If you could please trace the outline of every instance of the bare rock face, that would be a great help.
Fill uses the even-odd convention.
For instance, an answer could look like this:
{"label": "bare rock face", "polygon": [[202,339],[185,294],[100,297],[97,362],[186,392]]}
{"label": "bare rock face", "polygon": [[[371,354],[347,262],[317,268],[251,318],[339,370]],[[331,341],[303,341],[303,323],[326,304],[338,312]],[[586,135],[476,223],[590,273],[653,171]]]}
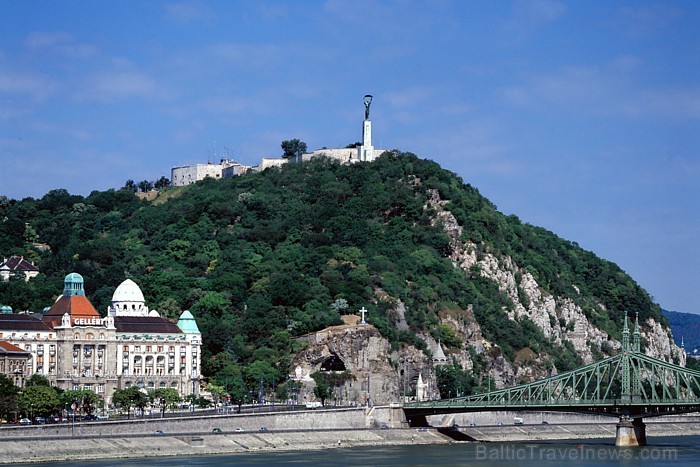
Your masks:
{"label": "bare rock face", "polygon": [[[499,289],[507,294],[514,304],[514,309],[508,311],[509,318],[515,320],[522,316],[526,316],[541,329],[545,337],[560,345],[565,341],[569,341],[586,364],[594,361],[594,351],[616,350],[621,347],[621,343],[611,338],[606,332],[593,326],[581,308],[568,298],[554,296],[541,289],[532,275],[527,271],[519,266],[508,256],[497,257],[487,251],[479,251],[477,244],[461,240],[462,228],[452,213],[445,209],[446,201],[440,199],[438,191],[434,189],[425,207],[434,211],[433,225],[441,225],[451,240],[451,252],[450,257],[456,267],[467,271],[476,265],[482,275],[491,279],[498,285]],[[649,319],[644,325],[642,332],[649,344],[646,352],[654,357],[671,355],[685,365],[685,356],[682,350],[674,344],[667,331],[658,323]],[[539,373],[524,366],[518,368],[514,374],[521,378]],[[459,326],[449,320],[442,320],[459,332]],[[510,372],[504,367],[506,381],[510,379]],[[578,289],[574,285],[574,289],[578,294]]]}
{"label": "bare rock face", "polygon": [[336,371],[350,371],[355,378],[334,391],[334,400],[325,403],[384,404],[398,401],[405,391],[404,387],[411,388],[412,381],[417,381],[419,372],[424,371],[423,378],[430,377],[430,363],[423,353],[412,347],[391,354],[389,341],[383,338],[374,326],[367,324],[335,326],[297,338],[309,345],[292,359],[291,368],[296,369],[290,377],[303,383],[301,402],[315,400],[313,393],[314,382],[309,375],[320,370],[331,359],[342,361],[342,367],[336,366]]}
{"label": "bare rock face", "polygon": [[646,326],[640,330],[642,337],[646,339],[648,344],[645,350],[646,355],[659,359],[666,360],[672,363],[676,363],[682,366],[686,365],[686,355],[684,351],[675,344],[668,330],[664,329],[660,323],[650,318],[645,322]]}

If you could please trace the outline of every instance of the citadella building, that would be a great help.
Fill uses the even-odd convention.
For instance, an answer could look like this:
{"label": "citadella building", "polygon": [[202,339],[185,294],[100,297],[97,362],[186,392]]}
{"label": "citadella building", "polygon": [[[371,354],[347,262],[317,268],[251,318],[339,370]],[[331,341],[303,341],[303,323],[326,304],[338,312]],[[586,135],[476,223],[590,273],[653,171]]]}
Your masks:
{"label": "citadella building", "polygon": [[46,376],[52,384],[61,389],[86,389],[94,391],[109,405],[115,390],[134,386],[145,389],[174,388],[184,397],[191,394],[198,395],[201,375],[201,336],[193,315],[185,309],[177,322],[164,318],[146,306],[143,294],[138,285],[129,278],[121,283],[114,292],[111,303],[104,318],[97,312],[85,295],[83,277],[75,272],[65,277],[63,294],[40,317],[12,312],[6,305],[0,314],[0,340],[7,341],[32,354],[26,370],[28,374],[40,374]]}

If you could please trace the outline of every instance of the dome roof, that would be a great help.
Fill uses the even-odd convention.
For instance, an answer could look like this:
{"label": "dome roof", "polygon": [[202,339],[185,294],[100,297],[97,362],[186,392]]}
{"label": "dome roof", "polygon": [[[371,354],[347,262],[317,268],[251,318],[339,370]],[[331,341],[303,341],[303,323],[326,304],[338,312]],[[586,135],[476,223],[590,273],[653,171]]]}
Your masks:
{"label": "dome roof", "polygon": [[67,275],[64,280],[64,287],[63,296],[84,296],[84,282],[83,277],[79,274],[74,272]]}
{"label": "dome roof", "polygon": [[112,302],[145,302],[144,296],[138,285],[132,279],[127,279],[118,286],[113,295]]}
{"label": "dome roof", "polygon": [[177,323],[177,325],[184,333],[189,334],[200,334],[200,332],[193,316],[189,310],[185,310],[181,315]]}

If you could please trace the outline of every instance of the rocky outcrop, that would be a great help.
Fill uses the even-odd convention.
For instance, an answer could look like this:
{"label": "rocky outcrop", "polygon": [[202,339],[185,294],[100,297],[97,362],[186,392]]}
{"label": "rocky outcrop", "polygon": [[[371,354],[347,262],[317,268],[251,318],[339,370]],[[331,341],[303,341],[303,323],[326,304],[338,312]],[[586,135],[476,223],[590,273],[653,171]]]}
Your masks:
{"label": "rocky outcrop", "polygon": [[[497,256],[471,242],[462,241],[463,230],[452,213],[445,209],[446,201],[440,199],[438,190],[432,190],[426,208],[433,212],[433,225],[440,225],[450,238],[451,251],[450,258],[455,266],[467,271],[477,268],[480,274],[494,281],[502,292],[506,293],[514,305],[512,309],[507,310],[509,318],[515,320],[523,316],[527,317],[541,329],[545,337],[560,345],[565,341],[570,342],[584,363],[591,363],[594,359],[594,352],[617,350],[621,347],[620,342],[611,338],[608,334],[591,323],[581,307],[568,298],[554,296],[544,291],[530,273],[519,266],[508,256]],[[679,361],[685,362],[685,356],[681,349],[674,344],[667,331],[657,322],[649,319],[643,326],[642,333],[648,343],[646,351],[649,355],[658,357],[671,355]],[[524,378],[528,374],[536,375],[537,371],[519,366],[513,374]],[[448,319],[441,320],[460,332],[460,326]],[[507,381],[511,372],[500,363],[498,371],[504,370]],[[486,348],[490,345],[487,341],[482,340]],[[578,294],[579,290],[574,284],[574,289]]]}
{"label": "rocky outcrop", "polygon": [[404,393],[411,394],[415,389],[419,374],[434,387],[434,378],[431,372],[431,363],[424,353],[410,346],[392,352],[388,341],[370,324],[333,326],[301,337],[297,341],[305,343],[306,347],[293,358],[291,365],[295,373],[289,376],[303,384],[300,401],[311,401],[315,399],[313,392],[315,384],[310,375],[322,369],[324,362],[334,359],[342,361],[342,369],[350,372],[355,379],[345,383],[334,391],[334,399],[326,403],[361,404],[384,404],[398,401]]}
{"label": "rocky outcrop", "polygon": [[646,326],[640,329],[641,335],[648,342],[645,351],[646,355],[659,359],[685,366],[686,362],[686,355],[684,351],[675,344],[669,331],[662,326],[662,324],[650,318],[645,322]]}

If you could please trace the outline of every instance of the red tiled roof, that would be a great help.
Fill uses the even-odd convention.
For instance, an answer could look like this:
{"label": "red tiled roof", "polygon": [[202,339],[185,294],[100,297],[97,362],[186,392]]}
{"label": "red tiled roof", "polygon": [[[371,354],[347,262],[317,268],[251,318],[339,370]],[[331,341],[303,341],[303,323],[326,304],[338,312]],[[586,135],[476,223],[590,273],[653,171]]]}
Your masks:
{"label": "red tiled roof", "polygon": [[175,322],[174,323],[165,318],[157,317],[122,316],[115,316],[114,321],[117,332],[128,333],[147,333],[160,334],[167,333],[182,334],[182,332]]}
{"label": "red tiled roof", "polygon": [[6,341],[4,341],[0,340],[0,354],[19,353],[30,355],[28,354],[30,353]]}
{"label": "red tiled roof", "polygon": [[20,256],[12,256],[0,264],[1,269],[4,265],[8,268],[13,271],[23,271],[21,272],[30,271],[39,271],[39,269],[30,262]]}
{"label": "red tiled roof", "polygon": [[52,326],[60,325],[64,314],[68,313],[73,319],[78,318],[101,318],[100,314],[95,309],[86,297],[81,295],[73,296],[64,296],[62,295],[50,308],[44,315],[42,320]]}
{"label": "red tiled roof", "polygon": [[32,316],[23,314],[0,314],[0,329],[4,331],[49,331],[53,328],[41,320]]}

